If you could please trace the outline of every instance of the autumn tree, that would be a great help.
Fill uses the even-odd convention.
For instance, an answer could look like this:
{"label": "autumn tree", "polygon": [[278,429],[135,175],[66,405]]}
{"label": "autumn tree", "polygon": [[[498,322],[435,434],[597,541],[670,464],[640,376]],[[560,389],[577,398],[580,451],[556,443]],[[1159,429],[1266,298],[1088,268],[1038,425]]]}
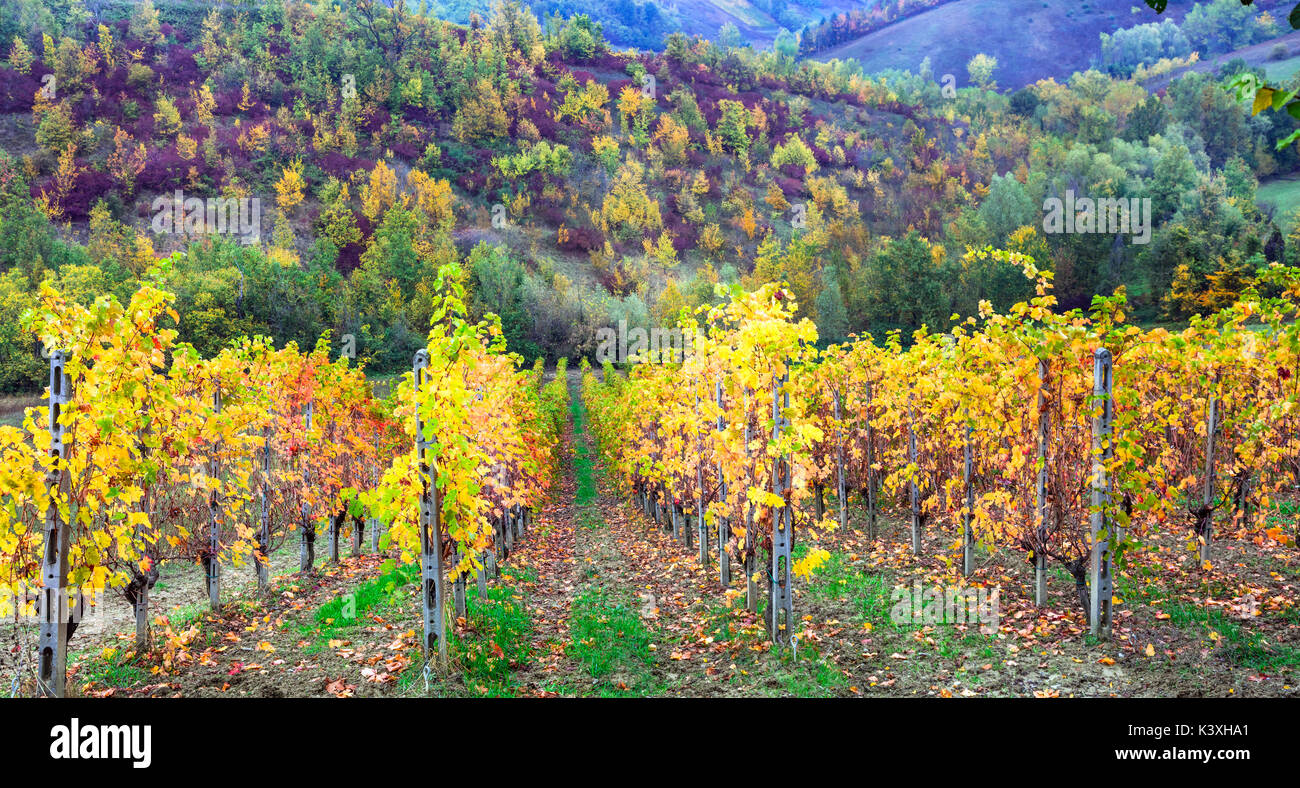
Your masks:
{"label": "autumn tree", "polygon": [[132,38],[139,40],[148,45],[160,44],[163,39],[161,29],[161,22],[159,13],[150,0],[144,0],[136,6],[129,23],[129,33]]}
{"label": "autumn tree", "polygon": [[393,206],[398,199],[397,174],[381,159],[372,169],[366,182],[361,188],[360,195],[362,212],[371,222],[378,222],[384,213]]}
{"label": "autumn tree", "polygon": [[744,104],[738,101],[724,99],[717,102],[721,113],[717,129],[725,146],[734,153],[743,154],[748,152],[751,142],[749,127],[751,117]]}
{"label": "autumn tree", "polygon": [[274,185],[277,194],[276,201],[281,211],[287,212],[291,211],[303,201],[306,184],[302,174],[303,168],[301,160],[296,160],[282,169],[282,176]]}
{"label": "autumn tree", "polygon": [[967,71],[971,80],[982,89],[996,89],[996,83],[992,80],[993,73],[999,64],[997,58],[982,53],[978,53],[967,62]]}
{"label": "autumn tree", "polygon": [[122,129],[113,129],[113,152],[108,154],[108,171],[122,185],[122,189],[128,195],[135,191],[135,177],[142,173],[147,154],[144,150],[144,143],[139,143]]}
{"label": "autumn tree", "polygon": [[456,138],[463,142],[488,140],[504,136],[508,133],[509,121],[504,108],[503,98],[491,80],[484,78],[477,81],[457,110],[453,122],[453,133]]}

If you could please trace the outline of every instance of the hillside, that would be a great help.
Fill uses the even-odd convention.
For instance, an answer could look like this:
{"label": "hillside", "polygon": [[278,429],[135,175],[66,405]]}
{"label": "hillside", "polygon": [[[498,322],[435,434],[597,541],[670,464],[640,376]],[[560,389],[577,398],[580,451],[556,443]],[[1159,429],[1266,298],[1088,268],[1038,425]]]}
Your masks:
{"label": "hillside", "polygon": [[1173,2],[1162,17],[1158,17],[1138,0],[1093,0],[1075,5],[1045,0],[955,0],[816,55],[818,61],[855,58],[869,74],[889,69],[914,69],[928,56],[935,74],[951,73],[963,82],[966,78],[966,63],[978,52],[994,56],[1000,62],[994,78],[1002,88],[1018,88],[1044,78],[1064,79],[1076,71],[1086,70],[1100,51],[1099,34],[1166,18],[1178,21],[1188,8]]}
{"label": "hillside", "polygon": [[[716,40],[726,24],[736,28],[736,44],[767,48],[783,29],[793,31],[834,14],[872,6],[877,0],[665,0],[620,0],[610,3],[587,0],[529,0],[528,6],[543,20],[553,14],[568,17],[581,12],[602,25],[605,37],[617,45],[658,51],[663,48],[662,37],[674,32]],[[441,18],[466,25],[474,12],[485,18],[490,12],[492,0],[443,0],[431,4]]]}
{"label": "hillside", "polygon": [[[408,366],[434,312],[431,298],[448,266],[460,271],[468,308],[477,319],[497,314],[507,346],[527,359],[593,356],[602,328],[667,326],[720,298],[719,287],[784,282],[826,340],[861,334],[910,336],[916,329],[1011,305],[1033,292],[1018,257],[983,258],[971,250],[1008,249],[1054,271],[1055,294],[1063,308],[1083,308],[1123,285],[1139,319],[1177,319],[1231,302],[1264,262],[1288,259],[1291,244],[1270,217],[1254,209],[1257,179],[1295,171],[1295,149],[1274,153],[1287,124],[1259,122],[1218,83],[1194,72],[1157,96],[1132,81],[1096,72],[1009,96],[962,84],[951,94],[932,79],[902,70],[880,77],[779,52],[672,37],[662,53],[617,48],[585,15],[542,24],[518,1],[464,27],[430,15],[377,11],[383,24],[370,25],[364,5],[339,8],[277,3],[205,10],[188,3],[117,5],[97,19],[43,17],[39,2],[21,0],[25,16],[0,18],[0,149],[0,382],[0,393],[29,393],[45,373],[19,317],[37,302],[38,283],[54,280],[84,299],[105,291],[127,295],[166,256],[180,338],[208,355],[251,333],[312,348],[324,334],[352,337],[369,369],[388,374]],[[1091,192],[1153,202],[1146,230],[1127,243],[1122,231],[1059,232],[1043,222],[1048,199]]]}
{"label": "hillside", "polygon": [[[1216,72],[1229,62],[1240,59],[1245,61],[1249,66],[1263,70],[1268,80],[1278,82],[1289,80],[1300,68],[1300,30],[1272,40],[1200,60],[1196,63],[1144,81],[1142,86],[1149,91],[1156,92],[1166,89],[1171,82],[1188,73],[1207,73]],[[1279,58],[1279,47],[1285,48],[1288,54]]]}

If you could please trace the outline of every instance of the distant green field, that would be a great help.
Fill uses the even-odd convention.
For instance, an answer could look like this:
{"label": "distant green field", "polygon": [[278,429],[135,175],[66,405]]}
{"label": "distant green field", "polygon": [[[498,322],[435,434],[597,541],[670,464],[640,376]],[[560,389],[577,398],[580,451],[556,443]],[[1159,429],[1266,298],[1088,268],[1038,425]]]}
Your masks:
{"label": "distant green field", "polygon": [[1300,208],[1300,175],[1289,175],[1261,182],[1257,192],[1257,203],[1273,207],[1279,226],[1288,231],[1294,228],[1293,213]]}
{"label": "distant green field", "polygon": [[1274,83],[1284,83],[1300,71],[1300,55],[1279,61],[1269,61],[1264,64],[1264,68],[1268,81]]}

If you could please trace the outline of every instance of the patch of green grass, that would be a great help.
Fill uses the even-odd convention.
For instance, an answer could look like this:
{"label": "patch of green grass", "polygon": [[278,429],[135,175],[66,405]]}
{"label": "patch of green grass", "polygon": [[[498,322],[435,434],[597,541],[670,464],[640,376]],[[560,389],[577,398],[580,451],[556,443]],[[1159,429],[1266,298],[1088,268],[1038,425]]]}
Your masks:
{"label": "patch of green grass", "polygon": [[796,661],[786,658],[772,670],[772,675],[778,683],[779,689],[776,693],[767,688],[766,694],[772,694],[802,698],[821,697],[833,697],[849,684],[844,674],[819,656]]}
{"label": "patch of green grass", "polygon": [[1271,61],[1262,64],[1269,83],[1284,83],[1300,71],[1300,57],[1289,57],[1283,60]]}
{"label": "patch of green grass", "polygon": [[1257,632],[1244,629],[1239,623],[1224,616],[1223,611],[1217,608],[1203,608],[1189,603],[1172,602],[1165,605],[1164,610],[1170,617],[1170,623],[1180,628],[1217,633],[1222,643],[1221,647],[1222,655],[1238,666],[1261,672],[1275,671],[1281,668],[1300,667],[1300,649],[1269,642]]}
{"label": "patch of green grass", "polygon": [[532,620],[513,584],[520,579],[504,573],[500,582],[489,587],[486,600],[479,599],[477,586],[467,589],[467,635],[452,633],[449,642],[449,647],[463,673],[466,683],[487,696],[508,696],[513,686],[511,665],[525,663],[530,655]]}
{"label": "patch of green grass", "polygon": [[360,625],[366,611],[379,610],[399,605],[401,600],[395,599],[402,588],[419,583],[419,567],[415,562],[393,567],[379,576],[360,585],[350,592],[343,593],[324,603],[318,608],[310,621],[300,621],[297,625],[301,638],[310,641],[303,649],[303,653],[309,655],[324,651],[331,639],[337,638],[345,631]]}
{"label": "patch of green grass", "polygon": [[133,651],[125,651],[121,649],[111,649],[103,651],[85,652],[79,655],[80,665],[77,677],[78,682],[111,687],[126,687],[145,682],[148,677],[146,670],[137,663],[138,658]]}
{"label": "patch of green grass", "polygon": [[402,566],[393,567],[376,578],[359,585],[353,591],[342,594],[321,605],[316,612],[314,618],[322,632],[340,629],[355,625],[366,611],[386,604],[397,590],[419,582],[419,566],[413,562]]}
{"label": "patch of green grass", "polygon": [[1290,231],[1294,226],[1291,216],[1294,211],[1300,207],[1300,180],[1291,176],[1285,176],[1261,182],[1257,190],[1257,203],[1273,206],[1276,211],[1275,215],[1279,225],[1285,231]]}
{"label": "patch of green grass", "polygon": [[[452,631],[448,637],[448,673],[433,672],[426,692],[423,671],[418,668],[425,657],[418,647],[407,654],[415,667],[402,673],[396,685],[397,694],[405,697],[446,696],[502,697],[516,695],[512,666],[528,662],[530,656],[533,624],[519,586],[537,581],[535,571],[524,566],[504,569],[499,580],[489,585],[486,599],[480,599],[476,582],[467,582],[465,626],[462,631]],[[381,610],[402,606],[403,602],[396,598],[402,586],[389,574],[366,585],[378,586],[381,594],[374,607]],[[401,567],[394,573],[399,579],[409,573],[410,582],[418,584],[418,566],[412,564]]]}
{"label": "patch of green grass", "polygon": [[580,438],[584,430],[585,410],[581,397],[571,397],[570,402],[570,412],[573,424],[574,446],[573,461],[576,481],[575,502],[578,507],[590,506],[596,499],[596,486],[593,471],[593,462],[586,442]]}
{"label": "patch of green grass", "polygon": [[967,631],[962,640],[970,654],[979,659],[990,660],[996,656],[994,646],[997,641],[997,634],[985,634],[979,630]]}
{"label": "patch of green grass", "polygon": [[637,612],[625,604],[613,601],[600,589],[588,589],[575,598],[571,606],[569,655],[578,661],[586,673],[596,681],[593,688],[599,696],[643,696],[652,694],[659,689],[652,672],[655,658],[650,648],[651,636]]}
{"label": "patch of green grass", "polygon": [[892,592],[883,575],[866,573],[851,566],[841,553],[832,553],[830,558],[815,573],[808,587],[810,595],[815,598],[831,600],[846,600],[853,603],[859,621],[868,621],[874,626],[893,626],[890,614]]}
{"label": "patch of green grass", "polygon": [[205,600],[180,606],[169,613],[167,617],[172,627],[178,630],[185,628],[202,620],[211,610],[209,602]]}

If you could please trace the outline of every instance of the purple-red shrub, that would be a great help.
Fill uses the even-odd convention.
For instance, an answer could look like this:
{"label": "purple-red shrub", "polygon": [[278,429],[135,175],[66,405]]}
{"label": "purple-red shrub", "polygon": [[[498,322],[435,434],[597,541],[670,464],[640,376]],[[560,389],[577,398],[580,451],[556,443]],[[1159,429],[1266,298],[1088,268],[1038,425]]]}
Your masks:
{"label": "purple-red shrub", "polygon": [[190,165],[179,156],[173,144],[163,149],[150,151],[146,159],[145,167],[136,180],[140,191],[166,191],[179,188],[183,185]]}

